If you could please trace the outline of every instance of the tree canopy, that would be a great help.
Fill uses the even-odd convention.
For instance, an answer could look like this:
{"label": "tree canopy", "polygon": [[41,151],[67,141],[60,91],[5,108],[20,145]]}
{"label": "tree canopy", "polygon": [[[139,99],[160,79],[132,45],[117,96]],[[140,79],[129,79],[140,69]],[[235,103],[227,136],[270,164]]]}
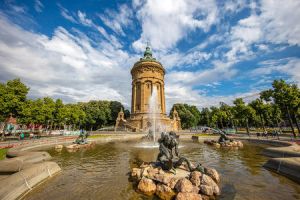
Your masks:
{"label": "tree canopy", "polygon": [[220,102],[219,106],[213,106],[209,108],[205,107],[200,112],[196,106],[185,104],[174,104],[170,113],[171,117],[174,106],[178,112],[183,128],[191,128],[199,125],[220,128],[228,128],[245,127],[249,134],[249,127],[261,127],[266,132],[266,126],[271,127],[281,127],[283,123],[289,125],[294,137],[297,137],[294,128],[295,124],[299,134],[300,132],[299,128],[300,106],[300,94],[299,89],[296,84],[289,84],[282,80],[274,80],[271,88],[261,92],[257,99],[255,99],[247,104],[242,98],[238,98],[233,101],[231,106],[224,103],[225,102]]}
{"label": "tree canopy", "polygon": [[81,127],[94,130],[106,126],[114,125],[119,111],[123,108],[124,112],[128,117],[129,110],[124,110],[124,106],[118,101],[107,101],[103,100],[95,101],[72,103],[64,104],[60,98],[55,100],[50,97],[47,97],[35,99],[28,99],[27,95],[29,91],[28,87],[18,79],[13,80],[10,80],[5,83],[0,83],[0,120],[2,121],[7,118],[11,114],[16,117],[17,117],[18,123],[27,125],[32,124],[44,125],[51,129],[60,128],[66,125],[72,126],[77,128]]}

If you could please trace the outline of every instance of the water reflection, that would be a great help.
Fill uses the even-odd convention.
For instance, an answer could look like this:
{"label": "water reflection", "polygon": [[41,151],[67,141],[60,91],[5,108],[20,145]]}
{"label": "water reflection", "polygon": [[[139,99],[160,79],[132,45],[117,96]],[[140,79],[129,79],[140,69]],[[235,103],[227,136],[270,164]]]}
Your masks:
{"label": "water reflection", "polygon": [[[128,181],[128,176],[126,175],[131,168],[139,165],[144,161],[149,162],[155,160],[159,149],[145,148],[137,148],[135,143],[126,143],[110,143],[98,145],[91,149],[87,149],[72,153],[65,151],[57,152],[53,149],[49,150],[55,161],[63,168],[63,172],[39,187],[35,189],[24,198],[27,199],[125,199],[151,199],[135,192],[132,186]],[[243,149],[239,150],[219,149],[204,145],[202,143],[182,142],[183,147],[180,150],[181,154],[189,158],[194,162],[199,162],[216,168],[221,174],[222,178],[221,182],[222,194],[219,199],[300,199],[300,186],[297,184],[283,177],[268,171],[261,167],[267,159],[259,154],[264,146],[261,145],[257,146],[245,144]]]}

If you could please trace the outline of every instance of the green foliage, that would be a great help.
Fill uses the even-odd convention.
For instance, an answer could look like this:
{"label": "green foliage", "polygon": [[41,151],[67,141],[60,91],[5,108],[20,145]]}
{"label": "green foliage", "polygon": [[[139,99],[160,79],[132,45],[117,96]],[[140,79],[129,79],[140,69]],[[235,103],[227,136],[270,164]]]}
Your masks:
{"label": "green foliage", "polygon": [[14,115],[15,116],[19,115],[23,106],[23,105],[26,100],[26,96],[29,90],[29,88],[18,79],[13,79],[15,80],[10,80],[5,83],[5,84],[1,83],[0,86],[0,112],[1,120],[2,120],[7,117],[10,113]]}
{"label": "green foliage", "polygon": [[273,88],[265,91],[261,92],[261,97],[267,101],[273,101],[275,105],[279,107],[275,112],[273,109],[273,116],[277,116],[277,121],[279,118],[279,110],[280,108],[280,113],[284,114],[284,118],[287,118],[289,122],[294,137],[296,137],[296,134],[294,130],[293,124],[296,124],[299,133],[300,132],[299,121],[298,123],[299,118],[300,102],[300,91],[296,84],[289,84],[284,81],[285,80],[279,79],[281,80],[274,80],[272,84]]}
{"label": "green foliage", "polygon": [[0,149],[0,160],[2,160],[6,158],[6,154],[8,149]]}
{"label": "green foliage", "polygon": [[[55,101],[49,97],[35,99],[35,100],[27,99],[26,97],[29,90],[19,79],[15,79],[7,82],[8,83],[0,83],[0,120],[2,121],[8,117],[11,112],[18,119],[18,123],[23,124],[36,124],[43,125],[51,129],[61,128],[65,125],[69,125],[73,127],[91,129],[97,129],[103,127],[103,126],[114,125],[119,111],[122,109],[124,110],[124,106],[120,102],[114,101],[93,101],[82,103],[64,104],[60,98]],[[125,109],[125,117],[129,116],[129,111]]]}
{"label": "green foliage", "polygon": [[201,114],[197,107],[192,105],[184,104],[174,104],[172,108],[170,114],[171,119],[172,117],[174,108],[176,108],[176,109],[181,120],[181,125],[183,129],[191,128],[192,127],[198,125],[198,123],[200,120],[200,116]]}

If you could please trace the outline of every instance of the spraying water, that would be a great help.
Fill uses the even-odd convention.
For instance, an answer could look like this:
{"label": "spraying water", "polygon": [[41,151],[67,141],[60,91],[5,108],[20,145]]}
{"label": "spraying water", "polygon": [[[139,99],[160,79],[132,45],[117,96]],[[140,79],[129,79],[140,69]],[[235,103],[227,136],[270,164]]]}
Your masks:
{"label": "spraying water", "polygon": [[158,102],[157,93],[157,89],[154,85],[153,88],[152,94],[150,98],[149,113],[150,116],[148,117],[152,120],[152,124],[151,128],[153,135],[153,141],[155,144],[156,140],[156,136],[157,122],[156,118],[158,113],[159,113],[158,108],[158,104],[157,100]]}

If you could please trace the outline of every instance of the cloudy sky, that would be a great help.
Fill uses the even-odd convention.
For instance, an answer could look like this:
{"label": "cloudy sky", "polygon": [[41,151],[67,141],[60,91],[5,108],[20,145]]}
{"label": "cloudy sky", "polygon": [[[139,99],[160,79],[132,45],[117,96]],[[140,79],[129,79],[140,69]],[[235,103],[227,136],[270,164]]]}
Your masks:
{"label": "cloudy sky", "polygon": [[165,85],[167,106],[169,110],[173,103],[182,102],[193,104],[199,107],[216,105],[221,101],[229,103],[236,97],[243,97],[247,100],[255,97],[259,91],[270,87],[272,80],[282,78],[291,83],[300,84],[300,0],[268,0],[256,1],[230,0],[226,1],[202,0],[137,0],[127,1],[97,0],[48,1],[44,0],[1,0],[0,9],[0,82],[18,77],[30,87],[30,98],[49,96],[62,99],[66,102],[88,101],[94,99],[119,100],[129,108],[131,99],[131,81],[130,70],[134,63],[141,57],[147,42],[151,44],[154,56],[166,67]]}

